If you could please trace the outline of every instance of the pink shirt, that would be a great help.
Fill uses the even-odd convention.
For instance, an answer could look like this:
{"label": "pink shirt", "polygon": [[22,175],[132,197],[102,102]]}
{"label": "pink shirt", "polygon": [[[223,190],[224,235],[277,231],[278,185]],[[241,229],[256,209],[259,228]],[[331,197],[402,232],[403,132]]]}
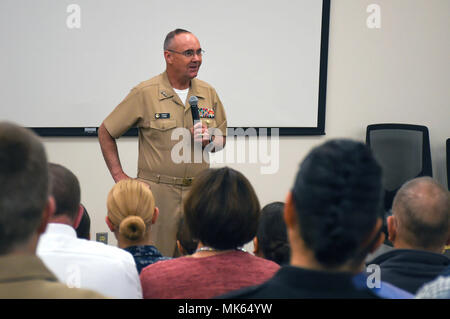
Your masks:
{"label": "pink shirt", "polygon": [[272,261],[257,257],[242,251],[233,251],[207,257],[198,258],[188,257],[181,257],[165,261],[160,261],[143,269],[140,276],[143,292],[144,299],[205,299],[215,297],[234,290],[263,283],[273,276],[280,266]]}

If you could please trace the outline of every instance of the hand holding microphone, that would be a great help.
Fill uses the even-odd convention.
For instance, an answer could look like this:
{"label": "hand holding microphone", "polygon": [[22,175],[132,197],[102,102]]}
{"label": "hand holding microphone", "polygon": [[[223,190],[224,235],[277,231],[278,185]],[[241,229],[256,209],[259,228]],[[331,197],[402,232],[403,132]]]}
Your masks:
{"label": "hand holding microphone", "polygon": [[209,135],[207,126],[200,121],[198,106],[198,98],[195,96],[191,96],[189,99],[189,103],[191,107],[191,111],[194,125],[191,129],[191,133],[194,137],[194,142],[204,143],[205,141],[209,142]]}

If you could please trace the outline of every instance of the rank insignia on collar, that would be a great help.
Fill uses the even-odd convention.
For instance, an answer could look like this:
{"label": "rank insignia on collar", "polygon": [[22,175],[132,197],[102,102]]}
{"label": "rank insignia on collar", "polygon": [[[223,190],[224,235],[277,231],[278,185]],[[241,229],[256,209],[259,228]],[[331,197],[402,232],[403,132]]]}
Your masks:
{"label": "rank insignia on collar", "polygon": [[215,118],[215,115],[214,110],[208,108],[200,107],[199,110],[199,114],[201,118]]}
{"label": "rank insignia on collar", "polygon": [[165,97],[166,97],[167,99],[168,95],[165,91],[161,91],[161,94]]}

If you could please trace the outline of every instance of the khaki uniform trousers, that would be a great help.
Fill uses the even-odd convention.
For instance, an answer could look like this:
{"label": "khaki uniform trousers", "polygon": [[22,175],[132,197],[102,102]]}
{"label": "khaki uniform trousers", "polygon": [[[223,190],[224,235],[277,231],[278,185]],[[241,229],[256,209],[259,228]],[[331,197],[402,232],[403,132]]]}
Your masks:
{"label": "khaki uniform trousers", "polygon": [[183,203],[191,186],[186,186],[174,184],[159,183],[145,179],[138,178],[149,185],[155,199],[155,203],[159,210],[159,215],[156,222],[151,229],[151,239],[156,247],[161,252],[163,256],[172,257],[177,257],[178,255],[176,244],[176,236],[178,229],[179,222],[184,212],[183,209]]}

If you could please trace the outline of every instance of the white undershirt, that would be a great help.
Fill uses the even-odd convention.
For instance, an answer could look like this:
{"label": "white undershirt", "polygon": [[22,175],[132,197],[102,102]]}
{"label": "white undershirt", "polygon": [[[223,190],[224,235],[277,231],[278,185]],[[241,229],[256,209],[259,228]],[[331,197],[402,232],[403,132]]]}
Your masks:
{"label": "white undershirt", "polygon": [[182,90],[177,89],[173,88],[174,90],[178,95],[183,103],[186,104],[187,97],[189,89],[189,88]]}

